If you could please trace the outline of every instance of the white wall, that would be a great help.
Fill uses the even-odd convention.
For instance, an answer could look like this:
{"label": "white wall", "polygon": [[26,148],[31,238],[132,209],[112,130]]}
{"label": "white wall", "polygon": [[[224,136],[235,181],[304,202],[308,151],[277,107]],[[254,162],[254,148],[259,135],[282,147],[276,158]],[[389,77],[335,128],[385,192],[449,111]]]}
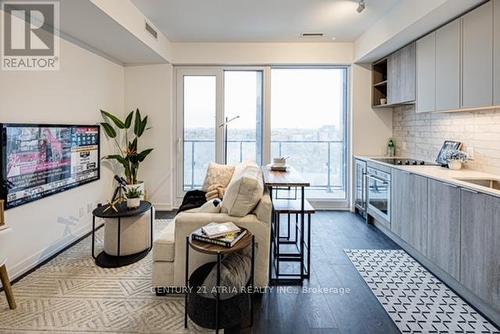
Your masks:
{"label": "white wall", "polygon": [[353,57],[353,45],[350,43],[172,43],[173,49],[173,56],[172,63],[186,65],[214,64],[219,65],[269,65],[273,64],[277,65],[284,64],[351,64]]}
{"label": "white wall", "polygon": [[172,147],[173,139],[172,99],[173,67],[167,63],[160,65],[152,65],[125,67],[125,108],[127,112],[139,108],[142,115],[148,115],[149,123],[152,128],[141,137],[139,149],[154,148],[153,152],[149,155],[139,169],[139,178],[145,182],[148,198],[155,206],[157,210],[168,210],[172,209],[173,191],[172,186],[173,182],[174,166]]}
{"label": "white wall", "polygon": [[[113,63],[61,39],[60,70],[51,72],[8,72],[0,71],[0,122],[53,123],[76,124],[95,124],[100,121],[100,108],[119,114],[123,112],[124,92],[124,71],[122,66]],[[91,230],[91,211],[97,202],[107,200],[112,191],[111,172],[102,166],[100,180],[6,211],[7,224],[14,229],[10,241],[8,266],[11,276],[15,277],[56,252],[65,246]],[[106,139],[101,136],[101,155],[106,154],[110,149]]]}
{"label": "white wall", "polygon": [[371,70],[370,65],[358,65],[354,64],[351,68],[353,81],[351,84],[351,95],[352,111],[351,115],[352,153],[355,155],[385,155],[387,141],[392,135],[392,117],[393,113],[392,109],[372,109],[371,104]]}

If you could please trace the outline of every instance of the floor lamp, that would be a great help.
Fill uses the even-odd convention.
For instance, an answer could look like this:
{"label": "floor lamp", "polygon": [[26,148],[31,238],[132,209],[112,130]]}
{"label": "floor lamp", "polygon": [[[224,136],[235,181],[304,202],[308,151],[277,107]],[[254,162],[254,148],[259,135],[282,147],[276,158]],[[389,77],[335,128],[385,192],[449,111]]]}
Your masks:
{"label": "floor lamp", "polygon": [[239,115],[230,119],[227,117],[225,117],[225,121],[221,124],[220,123],[219,128],[224,127],[224,163],[227,164],[228,144],[228,124],[237,119],[241,117]]}

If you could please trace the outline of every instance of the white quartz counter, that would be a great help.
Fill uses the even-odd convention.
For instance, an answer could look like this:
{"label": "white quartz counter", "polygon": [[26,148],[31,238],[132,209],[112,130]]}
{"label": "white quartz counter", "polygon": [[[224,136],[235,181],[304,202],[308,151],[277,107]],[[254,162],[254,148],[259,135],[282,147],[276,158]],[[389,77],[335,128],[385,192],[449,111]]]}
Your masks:
{"label": "white quartz counter", "polygon": [[375,160],[378,157],[373,157],[355,156],[355,158],[383,165],[391,168],[403,170],[414,174],[423,176],[442,182],[483,193],[498,197],[500,197],[500,190],[495,189],[473,184],[461,180],[473,179],[478,180],[484,180],[488,179],[497,180],[500,182],[500,176],[493,174],[466,169],[462,169],[457,171],[438,166],[417,166],[393,165]]}

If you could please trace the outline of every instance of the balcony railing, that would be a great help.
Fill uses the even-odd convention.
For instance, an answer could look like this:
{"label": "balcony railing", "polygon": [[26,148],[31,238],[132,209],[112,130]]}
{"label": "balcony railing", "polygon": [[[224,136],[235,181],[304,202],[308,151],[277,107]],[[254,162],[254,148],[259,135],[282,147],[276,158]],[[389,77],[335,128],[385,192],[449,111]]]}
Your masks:
{"label": "balcony railing", "polygon": [[[344,141],[334,140],[288,140],[286,141],[272,141],[272,156],[290,156],[289,163],[295,167],[301,174],[311,182],[311,189],[323,191],[329,193],[338,192],[345,193],[347,178],[345,174],[346,166],[346,157]],[[213,151],[214,141],[197,139],[195,140],[185,140],[184,159],[184,190],[200,188],[209,162],[214,161]],[[245,160],[256,160],[256,140],[228,140],[228,161],[232,163],[241,162]]]}

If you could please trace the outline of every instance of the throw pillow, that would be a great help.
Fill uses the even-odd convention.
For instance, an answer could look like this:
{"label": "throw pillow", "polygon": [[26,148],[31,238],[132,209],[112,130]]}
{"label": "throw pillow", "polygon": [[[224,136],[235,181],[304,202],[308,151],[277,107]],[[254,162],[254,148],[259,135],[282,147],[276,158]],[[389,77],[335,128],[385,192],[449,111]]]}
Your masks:
{"label": "throw pillow", "polygon": [[214,184],[214,185],[209,186],[207,190],[206,197],[207,201],[215,198],[222,199],[224,195],[225,189],[222,185],[218,184]]}
{"label": "throw pillow", "polygon": [[221,208],[220,203],[222,202],[218,199],[213,199],[208,201],[200,207],[196,209],[196,212],[205,213],[220,213]]}
{"label": "throw pillow", "polygon": [[243,217],[250,213],[256,207],[263,195],[264,188],[262,176],[262,173],[259,167],[255,166],[247,166],[243,171],[239,177],[233,178],[231,182],[226,189],[226,190],[222,204],[222,212],[227,213],[232,216]]}
{"label": "throw pillow", "polygon": [[[247,284],[250,278],[251,264],[251,257],[240,253],[231,253],[224,257],[221,262],[220,275],[221,290],[220,299],[223,300],[228,299],[240,293]],[[214,299],[216,298],[217,274],[217,267],[215,264],[214,266],[204,281],[201,289],[200,289],[205,297]]]}
{"label": "throw pillow", "polygon": [[234,166],[217,164],[212,162],[208,167],[207,172],[202,188],[203,191],[208,191],[209,186],[216,184],[220,184],[221,186],[226,187],[230,182],[235,168]]}

